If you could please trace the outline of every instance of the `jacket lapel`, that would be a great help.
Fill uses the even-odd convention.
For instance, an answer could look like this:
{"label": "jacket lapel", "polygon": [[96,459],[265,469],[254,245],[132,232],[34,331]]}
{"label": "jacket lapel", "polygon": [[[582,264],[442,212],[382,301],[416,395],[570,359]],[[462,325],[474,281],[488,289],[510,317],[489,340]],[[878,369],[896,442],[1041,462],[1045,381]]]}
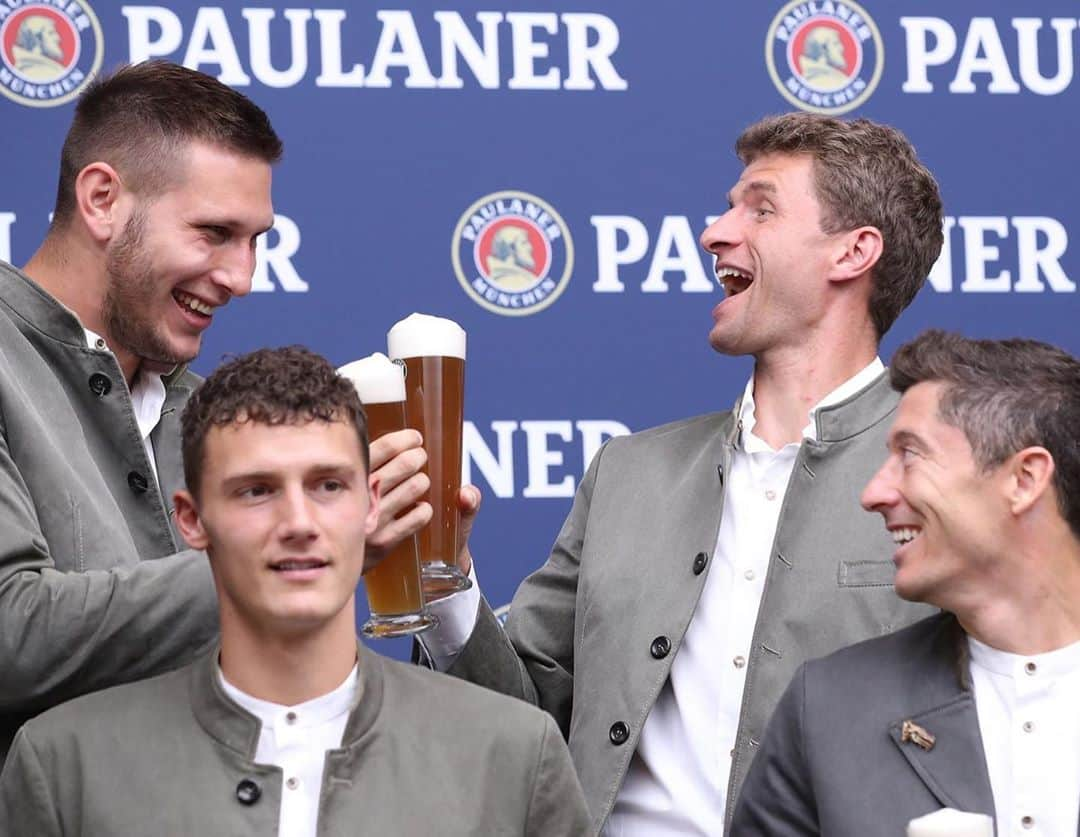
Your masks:
{"label": "jacket lapel", "polygon": [[970,688],[965,634],[954,619],[950,618],[923,660],[924,677],[913,695],[913,704],[921,709],[890,724],[889,735],[914,771],[943,806],[963,811],[995,815],[993,798],[973,693]]}

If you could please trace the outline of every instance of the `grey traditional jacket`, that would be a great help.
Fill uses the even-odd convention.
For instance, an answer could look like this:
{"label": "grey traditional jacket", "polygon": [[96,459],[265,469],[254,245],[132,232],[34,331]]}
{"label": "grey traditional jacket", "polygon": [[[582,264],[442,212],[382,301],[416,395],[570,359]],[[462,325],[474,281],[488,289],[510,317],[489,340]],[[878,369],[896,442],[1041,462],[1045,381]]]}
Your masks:
{"label": "grey traditional jacket", "polygon": [[[666,680],[701,593],[716,545],[723,500],[723,483],[737,436],[736,411],[695,418],[608,441],[590,466],[546,565],[525,580],[514,597],[505,634],[484,602],[473,634],[449,673],[531,701],[552,713],[567,738],[597,832],[608,817],[648,714]],[[860,509],[859,494],[884,459],[887,429],[898,399],[884,375],[851,398],[816,412],[818,441],[802,441],[779,519],[751,650],[728,795],[729,821],[734,799],[775,704],[800,663],[858,640],[886,633],[931,612],[926,607],[903,602],[892,591],[894,545],[878,518]]]}
{"label": "grey traditional jacket", "polygon": [[[283,771],[253,762],[261,724],[225,695],[216,672],[216,652],[179,671],[79,698],[33,719],[19,732],[0,780],[0,824],[7,824],[13,834],[41,837],[116,837],[123,835],[277,835]],[[405,837],[432,835],[520,835],[524,837],[577,837],[588,832],[588,814],[566,747],[552,719],[535,708],[445,676],[388,660],[359,648],[360,691],[339,748],[328,752],[319,805],[318,834]]]}
{"label": "grey traditional jacket", "polygon": [[[800,669],[781,701],[745,783],[734,816],[732,834],[738,837],[794,837],[862,835],[902,835],[909,821],[944,807],[995,816],[995,808],[968,670],[965,635],[952,614],[939,614],[897,633],[850,647]],[[903,735],[905,720],[920,727],[920,736]],[[998,834],[1014,833],[1011,827],[998,826]]]}
{"label": "grey traditional jacket", "polygon": [[87,348],[85,333],[77,318],[18,270],[0,262],[0,761],[19,725],[29,716],[78,694],[172,669],[189,661],[217,635],[216,601],[208,563],[202,553],[177,553],[178,536],[172,531],[167,503],[182,481],[178,414],[199,378],[181,369],[169,377],[162,418],[152,435],[157,465],[156,479],[143,446],[124,377],[111,352]]}

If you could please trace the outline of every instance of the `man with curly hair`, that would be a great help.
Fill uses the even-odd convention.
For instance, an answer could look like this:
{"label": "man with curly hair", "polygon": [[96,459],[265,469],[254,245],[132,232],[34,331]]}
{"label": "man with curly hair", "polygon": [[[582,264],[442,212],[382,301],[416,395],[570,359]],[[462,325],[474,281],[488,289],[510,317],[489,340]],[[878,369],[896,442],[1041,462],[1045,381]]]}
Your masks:
{"label": "man with curly hair", "polygon": [[565,744],[549,714],[467,683],[382,658],[357,643],[353,594],[365,563],[365,540],[379,523],[379,478],[369,474],[366,420],[354,387],[317,354],[295,347],[254,352],[220,367],[190,399],[182,417],[185,474],[189,488],[175,494],[178,524],[190,547],[207,552],[218,595],[221,634],[219,647],[176,672],[88,695],[51,710],[22,727],[0,779],[0,822],[25,835],[280,834],[295,837],[353,834],[579,836],[588,828],[584,802]]}

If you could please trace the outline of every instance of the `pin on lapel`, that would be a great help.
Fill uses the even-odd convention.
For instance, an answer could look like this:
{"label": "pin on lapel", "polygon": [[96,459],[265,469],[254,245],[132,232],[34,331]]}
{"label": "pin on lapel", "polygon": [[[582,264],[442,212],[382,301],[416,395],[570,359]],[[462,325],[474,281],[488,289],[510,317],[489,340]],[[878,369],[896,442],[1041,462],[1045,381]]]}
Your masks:
{"label": "pin on lapel", "polygon": [[927,751],[931,750],[934,746],[936,741],[936,737],[923,727],[910,720],[904,720],[902,724],[901,733],[901,743],[911,742]]}

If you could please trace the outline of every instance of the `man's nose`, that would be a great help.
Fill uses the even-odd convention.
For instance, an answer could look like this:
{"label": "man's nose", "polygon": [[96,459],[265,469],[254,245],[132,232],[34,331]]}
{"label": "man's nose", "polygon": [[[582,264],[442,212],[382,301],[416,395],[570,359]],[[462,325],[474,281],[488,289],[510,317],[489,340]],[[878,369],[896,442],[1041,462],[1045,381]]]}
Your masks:
{"label": "man's nose", "polygon": [[861,504],[864,509],[871,512],[880,511],[895,504],[898,499],[896,487],[896,470],[897,464],[895,456],[890,456],[865,486],[860,499]]}
{"label": "man's nose", "polygon": [[699,239],[701,245],[706,251],[718,256],[724,248],[736,245],[740,237],[736,228],[734,209],[729,209],[705,228]]}
{"label": "man's nose", "polygon": [[256,262],[254,243],[248,243],[237,241],[229,246],[221,255],[221,261],[212,275],[213,281],[228,292],[230,296],[244,296],[251,292],[253,274]]}
{"label": "man's nose", "polygon": [[280,510],[279,529],[282,537],[286,539],[305,539],[314,537],[316,533],[316,527],[310,503],[310,499],[302,488],[288,489],[283,492]]}

